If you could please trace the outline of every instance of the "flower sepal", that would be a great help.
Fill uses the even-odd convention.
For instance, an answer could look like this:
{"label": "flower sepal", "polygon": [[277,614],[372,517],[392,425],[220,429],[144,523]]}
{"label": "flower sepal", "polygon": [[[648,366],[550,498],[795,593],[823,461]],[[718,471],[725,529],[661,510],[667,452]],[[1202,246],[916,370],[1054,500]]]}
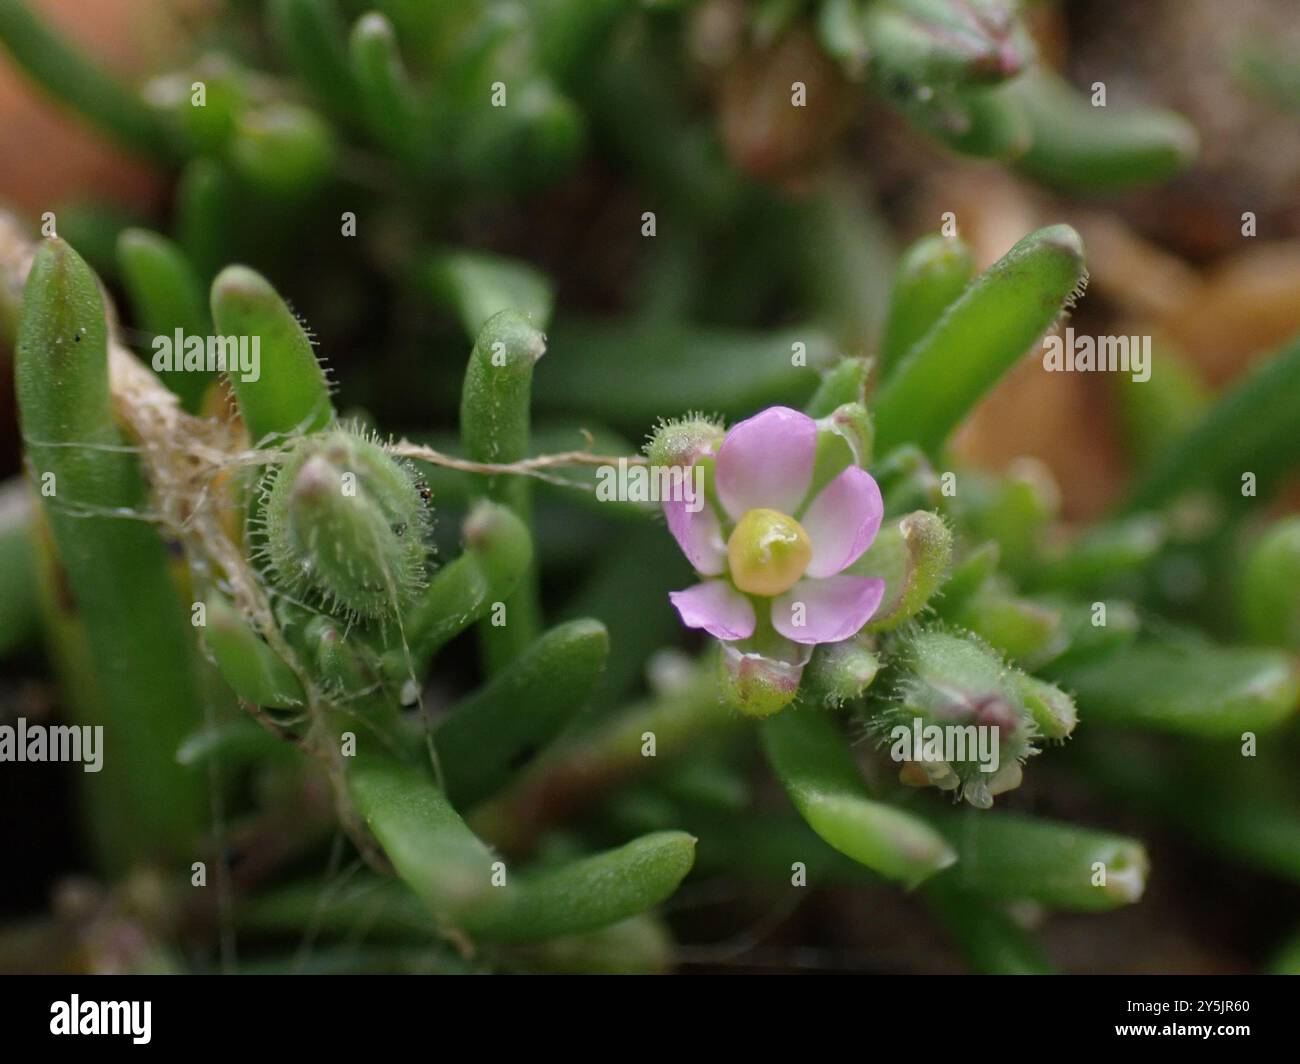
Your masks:
{"label": "flower sepal", "polygon": [[725,702],[745,715],[757,719],[769,717],[788,706],[798,693],[804,667],[811,656],[811,648],[783,641],[786,645],[784,654],[780,648],[770,648],[767,653],[745,648],[739,643],[721,643],[718,652],[718,674],[720,691]]}

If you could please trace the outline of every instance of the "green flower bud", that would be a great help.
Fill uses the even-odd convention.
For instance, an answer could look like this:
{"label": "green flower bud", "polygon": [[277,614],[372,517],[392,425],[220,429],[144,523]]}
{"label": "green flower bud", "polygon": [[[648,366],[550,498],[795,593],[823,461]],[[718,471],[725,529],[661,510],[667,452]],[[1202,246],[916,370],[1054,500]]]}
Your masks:
{"label": "green flower bud", "polygon": [[880,667],[879,659],[863,636],[859,635],[839,643],[821,644],[816,647],[803,683],[804,697],[831,706],[838,706],[861,696],[875,679]]}
{"label": "green flower bud", "polygon": [[373,670],[367,668],[355,645],[356,641],[350,644],[337,624],[327,617],[317,616],[308,623],[305,630],[305,639],[312,653],[317,675],[324,690],[333,698],[342,699],[359,694],[376,683]]}
{"label": "green flower bud", "polygon": [[910,620],[925,609],[943,581],[950,565],[952,550],[952,533],[941,517],[928,511],[916,511],[896,521],[886,521],[870,548],[846,570],[852,575],[878,577],[886,581],[886,590],[880,606],[868,624],[868,630],[874,632],[892,630]]}
{"label": "green flower bud", "polygon": [[1026,705],[1018,673],[1009,669],[997,655],[970,637],[962,637],[939,630],[919,630],[900,639],[895,646],[892,690],[867,721],[868,729],[900,764],[903,782],[924,782],[952,792],[978,808],[989,808],[995,795],[1020,785],[1020,763],[1034,753],[1039,729]]}
{"label": "green flower bud", "polygon": [[1057,686],[1022,672],[1016,672],[1014,678],[1028,710],[1042,734],[1051,739],[1063,739],[1070,735],[1077,723],[1077,709],[1072,698]]}
{"label": "green flower bud", "polygon": [[719,682],[724,701],[746,715],[755,718],[764,718],[776,713],[792,701],[798,690],[803,666],[757,653],[746,653],[729,644],[720,644],[719,663]]}
{"label": "green flower bud", "polygon": [[890,90],[898,81],[910,87],[940,83],[994,83],[1016,76],[1032,60],[1035,49],[1012,0],[974,0],[959,5],[941,0],[885,0],[870,6],[863,19],[862,26],[869,52],[874,56],[874,75]]}
{"label": "green flower bud", "polygon": [[688,414],[684,419],[662,420],[647,440],[644,451],[652,465],[669,467],[678,466],[689,466],[698,458],[717,450],[725,435],[725,429],[718,420],[705,417],[701,414]]}
{"label": "green flower bud", "polygon": [[430,516],[422,484],[410,466],[392,459],[376,442],[362,438],[351,429],[341,428],[302,438],[273,472],[263,496],[262,518],[272,582],[291,595],[315,597],[333,612],[367,618],[393,617],[424,586]]}

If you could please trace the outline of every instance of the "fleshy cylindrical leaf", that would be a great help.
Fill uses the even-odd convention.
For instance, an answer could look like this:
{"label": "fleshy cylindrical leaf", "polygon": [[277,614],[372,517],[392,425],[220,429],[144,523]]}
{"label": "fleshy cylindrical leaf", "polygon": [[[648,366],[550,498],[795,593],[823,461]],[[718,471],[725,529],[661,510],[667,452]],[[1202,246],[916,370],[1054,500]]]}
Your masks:
{"label": "fleshy cylindrical leaf", "polygon": [[931,452],[939,447],[979,398],[1020,358],[1060,314],[1086,277],[1083,248],[1079,235],[1067,225],[1055,225],[1031,233],[967,287],[935,325],[910,350],[876,397],[877,446],[884,452],[904,442],[915,442]]}
{"label": "fleshy cylindrical leaf", "polygon": [[578,620],[553,628],[476,692],[455,705],[434,731],[433,741],[443,768],[444,787],[451,798],[459,807],[469,807],[490,795],[555,737],[584,708],[601,673],[608,650],[608,634],[597,621]]}
{"label": "fleshy cylindrical leaf", "polygon": [[767,756],[795,806],[816,833],[837,850],[885,876],[913,885],[953,863],[956,854],[933,828],[910,813],[870,798],[842,736],[835,730],[832,718],[821,711],[802,707],[773,716],[762,724],[762,736]]}
{"label": "fleshy cylindrical leaf", "polygon": [[230,382],[236,395],[242,417],[254,442],[276,435],[286,435],[324,428],[334,417],[327,382],[307,332],[273,287],[259,274],[244,266],[229,266],[214,280],[211,293],[212,317],[219,335],[257,339],[261,355],[257,380],[246,380],[243,374],[231,373]]}
{"label": "fleshy cylindrical leaf", "polygon": [[918,241],[904,253],[896,272],[886,325],[879,352],[879,375],[886,380],[915,343],[928,332],[942,314],[958,297],[974,274],[974,261],[969,248],[959,238],[930,235]]}
{"label": "fleshy cylindrical leaf", "polygon": [[102,861],[115,869],[161,851],[182,852],[205,821],[206,803],[198,780],[175,764],[175,750],[197,723],[199,706],[189,625],[169,573],[164,544],[149,522],[122,517],[145,506],[145,493],[137,458],[125,445],[110,397],[105,313],[97,281],[82,259],[63,241],[53,240],[39,247],[27,280],[16,348],[16,385],[22,430],[33,478],[52,491],[41,493],[44,507],[96,674],[92,692],[98,704],[73,707],[86,725],[103,725],[106,744],[102,772],[85,774]]}

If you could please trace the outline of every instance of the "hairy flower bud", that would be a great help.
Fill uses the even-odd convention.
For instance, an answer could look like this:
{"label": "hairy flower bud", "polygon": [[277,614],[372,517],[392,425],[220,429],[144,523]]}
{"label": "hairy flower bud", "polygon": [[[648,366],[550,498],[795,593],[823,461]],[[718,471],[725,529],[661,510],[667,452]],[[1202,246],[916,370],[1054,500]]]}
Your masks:
{"label": "hairy flower bud", "polygon": [[725,435],[725,431],[719,422],[699,414],[689,414],[683,419],[662,421],[651,434],[643,450],[652,465],[669,467],[680,466],[689,466],[697,459],[716,450]]}
{"label": "hairy flower bud", "polygon": [[803,686],[806,696],[827,705],[838,706],[861,696],[873,682],[880,668],[880,661],[864,636],[860,634],[845,641],[821,645],[816,648],[806,674]]}
{"label": "hairy flower bud", "polygon": [[316,598],[332,611],[367,618],[392,617],[424,585],[430,516],[421,483],[410,467],[390,457],[379,445],[346,428],[335,428],[300,440],[270,476],[272,480],[264,493],[262,521],[273,582],[290,594]]}
{"label": "hairy flower bud", "polygon": [[1017,674],[989,649],[972,639],[937,630],[922,630],[906,635],[896,643],[892,691],[868,720],[868,728],[899,766],[903,783],[927,783],[952,792],[978,808],[989,808],[995,795],[1019,786],[1022,760],[1034,753],[1039,729],[1027,706]]}

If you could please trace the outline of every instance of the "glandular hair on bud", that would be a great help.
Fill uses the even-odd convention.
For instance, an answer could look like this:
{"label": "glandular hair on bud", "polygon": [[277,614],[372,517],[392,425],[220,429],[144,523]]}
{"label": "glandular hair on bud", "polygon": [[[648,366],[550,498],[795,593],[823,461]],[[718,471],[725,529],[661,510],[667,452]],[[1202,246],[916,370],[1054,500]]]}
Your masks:
{"label": "glandular hair on bud", "polygon": [[933,628],[913,629],[895,637],[888,680],[874,686],[885,690],[867,707],[866,730],[899,763],[900,777],[905,783],[928,783],[982,809],[991,806],[995,796],[1020,785],[1022,761],[1035,753],[1040,731],[1026,702],[1016,673],[999,655],[969,634]]}
{"label": "glandular hair on bud", "polygon": [[715,451],[725,435],[725,429],[718,419],[699,414],[689,414],[682,418],[662,421],[650,435],[644,449],[651,465],[664,467],[689,466],[698,458]]}
{"label": "glandular hair on bud", "polygon": [[263,487],[260,526],[271,583],[288,594],[317,602],[327,610],[343,616],[376,619],[392,617],[426,584],[431,513],[420,478],[409,464],[391,457],[379,444],[351,427],[337,426],[300,439],[269,473]]}

